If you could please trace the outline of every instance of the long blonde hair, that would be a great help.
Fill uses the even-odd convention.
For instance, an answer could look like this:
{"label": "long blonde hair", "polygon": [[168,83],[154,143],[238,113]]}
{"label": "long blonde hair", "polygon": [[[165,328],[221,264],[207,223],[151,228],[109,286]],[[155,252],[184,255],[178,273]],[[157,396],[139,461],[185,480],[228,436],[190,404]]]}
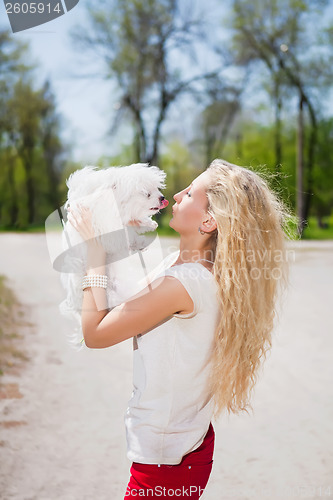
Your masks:
{"label": "long blonde hair", "polygon": [[210,181],[206,192],[208,200],[208,212],[216,220],[217,228],[212,237],[215,256],[213,272],[218,286],[218,296],[221,312],[220,320],[215,333],[215,342],[211,360],[211,369],[209,379],[209,389],[214,401],[214,417],[218,417],[225,408],[230,413],[248,412],[247,408],[253,409],[250,403],[251,393],[257,380],[261,358],[266,359],[266,353],[272,346],[271,334],[279,288],[282,293],[289,283],[289,270],[285,241],[292,235],[288,224],[290,220],[296,220],[287,207],[271,189],[263,177],[250,169],[231,164],[221,159],[215,159],[207,169],[210,175]]}

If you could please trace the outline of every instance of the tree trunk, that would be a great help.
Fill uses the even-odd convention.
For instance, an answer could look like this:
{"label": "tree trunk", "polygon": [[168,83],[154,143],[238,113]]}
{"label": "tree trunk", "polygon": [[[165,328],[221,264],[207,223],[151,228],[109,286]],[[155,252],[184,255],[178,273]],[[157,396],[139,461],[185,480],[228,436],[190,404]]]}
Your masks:
{"label": "tree trunk", "polygon": [[34,204],[35,192],[32,175],[33,161],[33,150],[30,145],[27,147],[23,146],[23,150],[20,156],[21,156],[26,178],[25,180],[27,197],[28,224],[33,224],[35,215],[34,210]]}
{"label": "tree trunk", "polygon": [[212,157],[213,143],[214,141],[210,133],[209,125],[207,124],[206,123],[205,132],[205,139],[206,159],[206,164],[209,165],[213,159]]}
{"label": "tree trunk", "polygon": [[137,107],[130,95],[126,95],[124,98],[124,102],[128,107],[132,111],[136,128],[136,148],[139,153],[138,158],[140,162],[146,162],[146,150],[147,146],[146,133],[144,123],[142,116],[142,109]]}
{"label": "tree trunk", "polygon": [[297,182],[297,200],[296,207],[297,205],[298,228],[298,232],[300,237],[302,236],[304,225],[304,202],[303,181],[304,173],[303,150],[304,127],[303,118],[303,98],[300,94],[299,105],[298,123],[297,138],[297,165],[296,169],[297,177],[296,184]]}
{"label": "tree trunk", "polygon": [[[308,183],[306,191],[306,197],[305,197],[302,189],[302,200],[303,204],[302,211],[302,218],[300,221],[300,233],[302,236],[304,227],[310,211],[310,206],[312,198],[312,188],[313,180],[312,173],[315,160],[315,152],[317,141],[317,122],[315,112],[309,97],[306,94],[301,81],[297,74],[293,73],[285,64],[282,58],[279,56],[279,66],[286,74],[293,85],[298,88],[300,97],[300,104],[302,101],[302,108],[304,102],[307,106],[309,111],[312,127],[309,145],[307,167],[308,177]],[[302,135],[303,133],[303,124],[302,126]],[[298,211],[297,214],[299,216]],[[302,119],[303,121],[303,114]]]}
{"label": "tree trunk", "polygon": [[34,208],[34,197],[35,193],[33,181],[32,176],[32,163],[29,158],[25,165],[26,175],[26,185],[28,200],[28,224],[33,224],[35,215]]}
{"label": "tree trunk", "polygon": [[15,160],[9,151],[8,166],[8,180],[11,194],[10,198],[11,202],[10,207],[10,224],[12,227],[17,226],[18,220],[18,203],[16,190],[14,176],[14,168]]}
{"label": "tree trunk", "polygon": [[141,158],[141,141],[140,136],[137,130],[135,133],[134,143],[135,155],[135,160],[134,162]]}
{"label": "tree trunk", "polygon": [[314,195],[313,168],[315,161],[315,157],[317,141],[317,131],[318,127],[316,117],[312,106],[309,102],[307,103],[310,116],[311,124],[311,129],[308,148],[307,169],[307,186],[305,195],[304,218],[308,219],[310,212],[310,205]]}
{"label": "tree trunk", "polygon": [[243,155],[243,151],[242,134],[240,133],[238,133],[236,137],[236,152],[237,158],[239,158],[241,159]]}
{"label": "tree trunk", "polygon": [[161,126],[165,118],[167,109],[170,102],[171,102],[167,95],[164,87],[161,93],[160,113],[155,127],[153,138],[153,143],[152,154],[148,158],[148,162],[152,165],[158,164],[159,157],[159,153],[158,149],[159,147],[160,133]]}
{"label": "tree trunk", "polygon": [[238,102],[231,102],[227,111],[225,118],[221,123],[217,130],[217,133],[214,140],[213,145],[212,152],[214,156],[212,159],[218,157],[222,157],[224,149],[228,139],[228,134],[230,134],[234,120],[239,109]]}
{"label": "tree trunk", "polygon": [[[277,174],[281,174],[282,162],[282,139],[281,135],[282,127],[281,118],[282,102],[280,92],[280,86],[279,77],[277,76],[274,82],[274,89],[275,111],[275,154],[276,158],[275,163],[275,169]],[[278,184],[279,178],[276,178],[275,184]]]}

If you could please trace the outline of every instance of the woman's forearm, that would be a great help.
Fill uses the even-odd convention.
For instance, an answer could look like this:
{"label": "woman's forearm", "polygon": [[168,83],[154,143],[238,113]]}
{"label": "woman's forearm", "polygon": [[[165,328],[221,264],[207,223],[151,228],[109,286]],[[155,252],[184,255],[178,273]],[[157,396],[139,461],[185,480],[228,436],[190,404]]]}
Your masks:
{"label": "woman's forearm", "polygon": [[[94,335],[99,324],[108,312],[108,307],[106,289],[99,287],[89,287],[83,291],[82,314],[81,313],[82,325],[82,329],[86,345],[89,345],[90,341]],[[106,257],[105,250],[100,245],[88,243],[87,262],[87,266],[86,275],[91,276],[98,274],[102,275],[106,275],[105,267]]]}

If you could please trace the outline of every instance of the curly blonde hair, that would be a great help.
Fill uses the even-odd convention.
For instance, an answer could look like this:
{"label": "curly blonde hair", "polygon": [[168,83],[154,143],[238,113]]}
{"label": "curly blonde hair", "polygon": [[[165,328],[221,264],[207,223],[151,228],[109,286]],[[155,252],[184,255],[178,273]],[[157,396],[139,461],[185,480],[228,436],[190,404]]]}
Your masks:
{"label": "curly blonde hair", "polygon": [[250,403],[251,393],[257,380],[261,358],[266,359],[266,353],[272,346],[271,334],[279,288],[282,293],[289,285],[289,270],[285,240],[292,237],[289,222],[296,220],[287,207],[271,189],[264,178],[264,173],[260,175],[250,169],[231,164],[221,159],[215,159],[207,169],[210,181],[206,192],[208,200],[208,212],[216,221],[217,227],[212,236],[212,248],[215,256],[213,272],[218,286],[218,298],[221,308],[221,315],[216,331],[209,378],[209,390],[214,402],[214,417],[218,417],[224,409],[237,414],[252,407]]}

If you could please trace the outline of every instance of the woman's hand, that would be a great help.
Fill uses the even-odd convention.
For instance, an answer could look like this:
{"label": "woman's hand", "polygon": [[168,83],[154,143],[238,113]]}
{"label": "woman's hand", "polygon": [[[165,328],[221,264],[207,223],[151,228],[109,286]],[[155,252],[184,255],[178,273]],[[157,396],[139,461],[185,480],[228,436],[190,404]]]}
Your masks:
{"label": "woman's hand", "polygon": [[78,231],[82,238],[86,241],[95,238],[95,235],[92,224],[92,215],[90,210],[86,207],[78,205],[78,210],[75,212],[70,209],[70,207],[67,208],[68,214],[68,220],[73,227]]}
{"label": "woman's hand", "polygon": [[[98,242],[93,228],[91,211],[87,207],[79,206],[75,214],[68,206],[68,220],[75,229],[76,229],[87,244],[88,254],[88,264],[87,262],[88,269],[103,266],[105,265],[105,251],[102,245]],[[104,272],[100,273],[104,275]]]}

